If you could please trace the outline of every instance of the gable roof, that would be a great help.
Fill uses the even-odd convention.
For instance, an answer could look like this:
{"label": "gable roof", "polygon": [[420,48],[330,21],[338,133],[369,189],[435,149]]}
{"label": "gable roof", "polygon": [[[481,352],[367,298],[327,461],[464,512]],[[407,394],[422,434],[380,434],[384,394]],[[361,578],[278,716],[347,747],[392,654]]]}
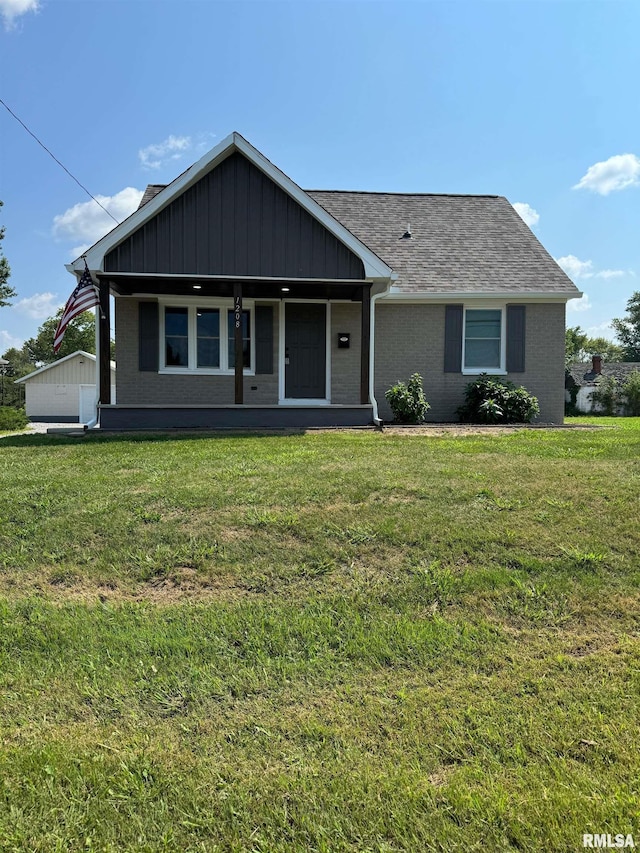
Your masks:
{"label": "gable roof", "polygon": [[[23,383],[38,375],[57,367],[66,362],[77,357],[83,357],[95,362],[96,358],[95,354],[88,353],[84,351],[80,350],[72,353],[33,371],[30,373],[18,379],[14,380],[15,384]],[[115,371],[116,365],[114,361],[110,361],[110,370]]]}
{"label": "gable roof", "polygon": [[[157,214],[234,151],[239,151],[301,205],[363,261],[366,279],[392,282],[391,298],[427,297],[441,295],[460,296],[487,295],[570,299],[583,295],[544,248],[505,197],[489,195],[416,194],[313,190],[304,191],[237,133],[232,134],[168,185],[152,184],[147,187],[137,210],[85,253],[90,270],[104,270],[104,256]],[[79,259],[67,268],[79,275],[84,263]],[[409,228],[412,236],[403,236]]]}
{"label": "gable roof", "polygon": [[[580,296],[580,291],[548,253],[506,198],[499,196],[376,193],[309,190],[309,194],[386,261],[398,275],[393,291],[401,293],[510,293],[565,295],[569,298]],[[411,238],[402,237],[410,226]]]}
{"label": "gable roof", "polygon": [[[393,290],[405,294],[444,293],[487,293],[561,294],[569,298],[581,296],[580,291],[543,247],[506,198],[499,196],[419,194],[308,190],[308,194],[380,257],[399,275]],[[163,185],[149,185],[140,203],[141,208],[163,189]],[[409,227],[411,238],[403,236]]]}
{"label": "gable roof", "polygon": [[393,271],[369,248],[266,158],[237,132],[233,133],[169,184],[161,188],[156,192],[150,191],[146,202],[85,252],[84,256],[77,259],[67,267],[71,273],[80,275],[84,268],[84,257],[90,270],[100,272],[104,270],[105,255],[142,226],[231,154],[237,151],[241,153],[358,257],[362,260],[367,280],[387,282],[394,277]]}

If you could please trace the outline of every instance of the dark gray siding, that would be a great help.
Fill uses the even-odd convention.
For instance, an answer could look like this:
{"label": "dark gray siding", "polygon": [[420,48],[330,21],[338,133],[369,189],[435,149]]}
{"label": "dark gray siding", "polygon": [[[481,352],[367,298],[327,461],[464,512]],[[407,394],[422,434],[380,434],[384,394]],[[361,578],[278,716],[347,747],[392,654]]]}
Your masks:
{"label": "dark gray siding", "polygon": [[236,151],[108,254],[105,259],[105,271],[116,272],[333,279],[364,279],[364,268],[359,258],[242,155]]}

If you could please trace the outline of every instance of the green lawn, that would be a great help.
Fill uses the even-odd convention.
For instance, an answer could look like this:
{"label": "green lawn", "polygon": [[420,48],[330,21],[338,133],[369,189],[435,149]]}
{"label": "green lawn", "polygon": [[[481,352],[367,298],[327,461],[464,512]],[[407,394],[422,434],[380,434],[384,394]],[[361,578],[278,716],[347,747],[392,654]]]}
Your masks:
{"label": "green lawn", "polygon": [[591,429],[452,436],[353,432],[211,437],[5,437],[0,442],[0,842],[1,851],[428,851],[582,851],[582,833],[632,833],[640,845],[640,419],[595,419]]}

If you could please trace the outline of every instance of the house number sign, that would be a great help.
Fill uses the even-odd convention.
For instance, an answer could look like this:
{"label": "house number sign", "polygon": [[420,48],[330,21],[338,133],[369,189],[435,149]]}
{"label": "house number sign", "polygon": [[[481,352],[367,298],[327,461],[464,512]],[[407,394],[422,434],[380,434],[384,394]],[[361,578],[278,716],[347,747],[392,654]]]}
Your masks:
{"label": "house number sign", "polygon": [[241,324],[242,312],[242,297],[238,295],[234,296],[234,311],[235,329],[240,328]]}

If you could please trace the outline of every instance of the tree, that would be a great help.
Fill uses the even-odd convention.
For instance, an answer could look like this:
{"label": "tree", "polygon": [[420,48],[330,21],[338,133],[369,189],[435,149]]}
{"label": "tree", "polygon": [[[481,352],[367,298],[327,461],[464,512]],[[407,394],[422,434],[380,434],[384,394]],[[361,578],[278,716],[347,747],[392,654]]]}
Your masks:
{"label": "tree", "polygon": [[588,339],[587,335],[579,326],[567,328],[565,332],[565,364],[567,365],[573,362],[580,361],[584,346]]}
{"label": "tree", "polygon": [[[11,305],[10,300],[16,296],[16,291],[7,283],[10,276],[10,267],[6,258],[2,252],[1,243],[5,233],[4,227],[0,227],[0,307]],[[0,200],[0,208],[4,205]]]}
{"label": "tree", "polygon": [[24,346],[20,349],[14,348],[10,348],[1,356],[8,362],[4,378],[4,406],[21,407],[24,401],[24,385],[16,385],[15,380],[24,376],[36,369],[36,365],[29,361],[28,355]]}
{"label": "tree", "polygon": [[616,336],[622,346],[624,353],[624,361],[631,362],[640,362],[640,291],[635,291],[628,301],[626,306],[627,314],[624,318],[612,320],[612,325],[616,333]]}
{"label": "tree", "polygon": [[584,351],[588,359],[594,355],[601,355],[604,363],[622,362],[624,358],[624,348],[603,337],[588,338]]}
{"label": "tree", "polygon": [[64,309],[60,308],[54,317],[49,318],[39,327],[36,337],[27,340],[23,346],[30,362],[40,365],[51,363],[78,350],[83,350],[90,353],[95,353],[95,319],[93,313],[88,311],[80,314],[71,321],[67,326],[61,346],[57,353],[54,352],[53,347],[54,336]]}
{"label": "tree", "polygon": [[602,337],[590,338],[580,326],[567,328],[565,334],[565,364],[568,365],[573,362],[584,362],[590,360],[593,355],[601,355],[604,362],[621,362],[624,357],[624,348]]}

